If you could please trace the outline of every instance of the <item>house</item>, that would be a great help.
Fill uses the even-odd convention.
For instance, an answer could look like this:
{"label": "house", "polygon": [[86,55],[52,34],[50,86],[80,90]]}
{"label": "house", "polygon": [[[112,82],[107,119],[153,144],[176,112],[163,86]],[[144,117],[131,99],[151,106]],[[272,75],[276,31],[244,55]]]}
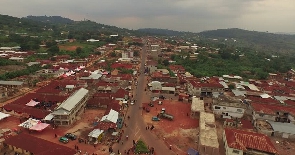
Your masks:
{"label": "house", "polygon": [[273,145],[270,139],[266,135],[258,133],[241,130],[235,129],[225,128],[223,134],[223,140],[226,152],[226,155],[230,155],[237,154],[235,155],[252,154],[275,155],[278,153],[276,149]]}
{"label": "house", "polygon": [[117,123],[118,117],[119,117],[119,113],[116,111],[112,109],[111,109],[108,114],[102,117],[101,120],[103,122],[108,122]]}
{"label": "house", "polygon": [[4,141],[4,145],[8,147],[11,150],[20,154],[31,155],[57,155],[75,155],[77,151],[73,149],[65,146],[54,143],[51,142],[28,134],[22,133],[17,135],[10,137]]}
{"label": "house", "polygon": [[214,114],[203,112],[200,113],[199,125],[199,129],[200,129],[199,133],[199,137],[198,150],[200,153],[200,154],[211,155],[219,155],[219,144],[218,140],[216,127],[215,122],[215,118]]}
{"label": "house", "polygon": [[157,69],[157,62],[152,60],[151,61],[147,61],[147,65],[146,66],[148,70],[148,73],[152,73],[156,71]]}
{"label": "house", "polygon": [[212,96],[214,92],[215,93],[223,93],[224,91],[224,86],[217,82],[207,83],[203,83],[193,80],[188,80],[187,85],[187,89],[189,94],[195,96]]}
{"label": "house", "polygon": [[295,125],[292,123],[286,123],[278,122],[267,120],[257,120],[256,123],[256,129],[257,129],[259,133],[261,133],[265,134],[269,136],[273,136],[281,138],[290,139],[295,139]]}
{"label": "house", "polygon": [[75,92],[66,100],[60,105],[57,108],[53,113],[50,114],[54,115],[54,117],[53,119],[55,124],[58,125],[69,125],[73,123],[81,110],[85,110],[84,109],[86,105],[86,102],[88,98],[88,90],[83,88],[81,88]]}
{"label": "house", "polygon": [[153,81],[149,83],[148,84],[150,91],[154,92],[158,92],[162,90],[162,87],[161,82],[157,81]]}
{"label": "house", "polygon": [[239,118],[243,117],[246,109],[247,108],[245,104],[239,101],[228,100],[223,98],[221,99],[223,100],[219,99],[215,99],[213,100],[212,109],[214,114],[222,118],[226,118],[230,119]]}
{"label": "house", "polygon": [[129,97],[129,92],[121,88],[122,89],[118,89],[117,92],[112,95],[112,97],[116,100],[122,100],[120,101],[125,100],[127,100]]}
{"label": "house", "polygon": [[104,133],[104,131],[105,130],[96,129],[92,130],[89,134],[88,133],[89,141],[94,142],[100,141],[103,137]]}
{"label": "house", "polygon": [[25,58],[19,57],[10,57],[9,60],[11,60],[19,62],[24,62]]}

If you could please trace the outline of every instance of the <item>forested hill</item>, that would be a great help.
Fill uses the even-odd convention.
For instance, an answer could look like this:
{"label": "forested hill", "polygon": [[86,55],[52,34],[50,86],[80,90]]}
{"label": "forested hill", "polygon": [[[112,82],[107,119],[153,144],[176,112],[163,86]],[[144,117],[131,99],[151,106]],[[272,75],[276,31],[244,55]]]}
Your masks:
{"label": "forested hill", "polygon": [[198,35],[196,33],[188,32],[181,31],[177,31],[166,29],[149,28],[143,28],[141,29],[136,30],[143,33],[144,33],[148,35],[156,35],[171,36],[194,36]]}
{"label": "forested hill", "polygon": [[[280,34],[268,33],[264,32],[250,31],[234,28],[232,29],[220,29],[216,30],[206,31],[199,33],[200,36],[204,38],[217,39],[224,42],[222,43],[224,43],[228,42],[230,45],[230,40],[236,40],[236,44],[240,45],[241,46],[254,48],[258,50],[264,51],[279,52],[295,52],[295,35]],[[224,40],[227,39],[227,41]]]}
{"label": "forested hill", "polygon": [[43,22],[48,23],[54,23],[67,24],[74,23],[74,20],[68,19],[70,18],[66,18],[59,16],[30,16],[32,15],[25,17],[25,19],[29,19],[31,20]]}

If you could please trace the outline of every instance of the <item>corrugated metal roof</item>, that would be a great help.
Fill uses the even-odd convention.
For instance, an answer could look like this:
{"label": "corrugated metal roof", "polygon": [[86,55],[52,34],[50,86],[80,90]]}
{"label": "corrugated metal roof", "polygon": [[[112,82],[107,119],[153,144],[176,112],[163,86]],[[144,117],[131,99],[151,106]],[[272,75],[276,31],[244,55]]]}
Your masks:
{"label": "corrugated metal roof", "polygon": [[89,91],[88,90],[84,88],[80,88],[79,90],[74,93],[66,100],[56,109],[60,110],[58,109],[64,109],[68,111],[71,111],[75,106],[82,98],[86,96]]}
{"label": "corrugated metal roof", "polygon": [[295,124],[289,123],[285,123],[270,121],[268,121],[272,127],[275,132],[286,133],[290,134],[295,135]]}
{"label": "corrugated metal roof", "polygon": [[98,136],[104,132],[104,130],[96,129],[95,129],[88,134],[89,137],[98,138]]}
{"label": "corrugated metal roof", "polygon": [[23,83],[24,82],[18,81],[0,81],[0,85],[22,85]]}

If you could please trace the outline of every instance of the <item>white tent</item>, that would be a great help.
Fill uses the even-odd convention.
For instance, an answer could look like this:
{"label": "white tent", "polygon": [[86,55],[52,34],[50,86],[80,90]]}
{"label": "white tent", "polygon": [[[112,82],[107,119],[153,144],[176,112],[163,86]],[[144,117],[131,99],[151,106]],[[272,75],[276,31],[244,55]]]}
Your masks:
{"label": "white tent", "polygon": [[5,118],[10,116],[10,114],[8,114],[0,112],[0,120],[4,119]]}
{"label": "white tent", "polygon": [[105,130],[95,129],[88,134],[89,137],[98,138],[104,131]]}

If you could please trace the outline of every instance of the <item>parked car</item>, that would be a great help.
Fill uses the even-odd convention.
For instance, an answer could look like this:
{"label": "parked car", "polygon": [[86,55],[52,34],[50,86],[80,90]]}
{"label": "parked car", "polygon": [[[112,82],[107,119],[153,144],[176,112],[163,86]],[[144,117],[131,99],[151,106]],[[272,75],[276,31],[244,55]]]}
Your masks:
{"label": "parked car", "polygon": [[71,133],[67,133],[64,137],[65,137],[72,140],[76,140],[77,136]]}
{"label": "parked car", "polygon": [[131,101],[130,105],[134,105],[135,102],[133,101],[135,100]]}
{"label": "parked car", "polygon": [[67,144],[69,141],[67,137],[60,137],[59,141],[65,144]]}
{"label": "parked car", "polygon": [[163,104],[163,101],[159,101],[158,104],[161,105]]}
{"label": "parked car", "polygon": [[152,103],[147,104],[151,107],[154,107],[154,104]]}
{"label": "parked car", "polygon": [[153,116],[152,119],[152,121],[160,121],[160,118],[159,118],[155,116]]}

